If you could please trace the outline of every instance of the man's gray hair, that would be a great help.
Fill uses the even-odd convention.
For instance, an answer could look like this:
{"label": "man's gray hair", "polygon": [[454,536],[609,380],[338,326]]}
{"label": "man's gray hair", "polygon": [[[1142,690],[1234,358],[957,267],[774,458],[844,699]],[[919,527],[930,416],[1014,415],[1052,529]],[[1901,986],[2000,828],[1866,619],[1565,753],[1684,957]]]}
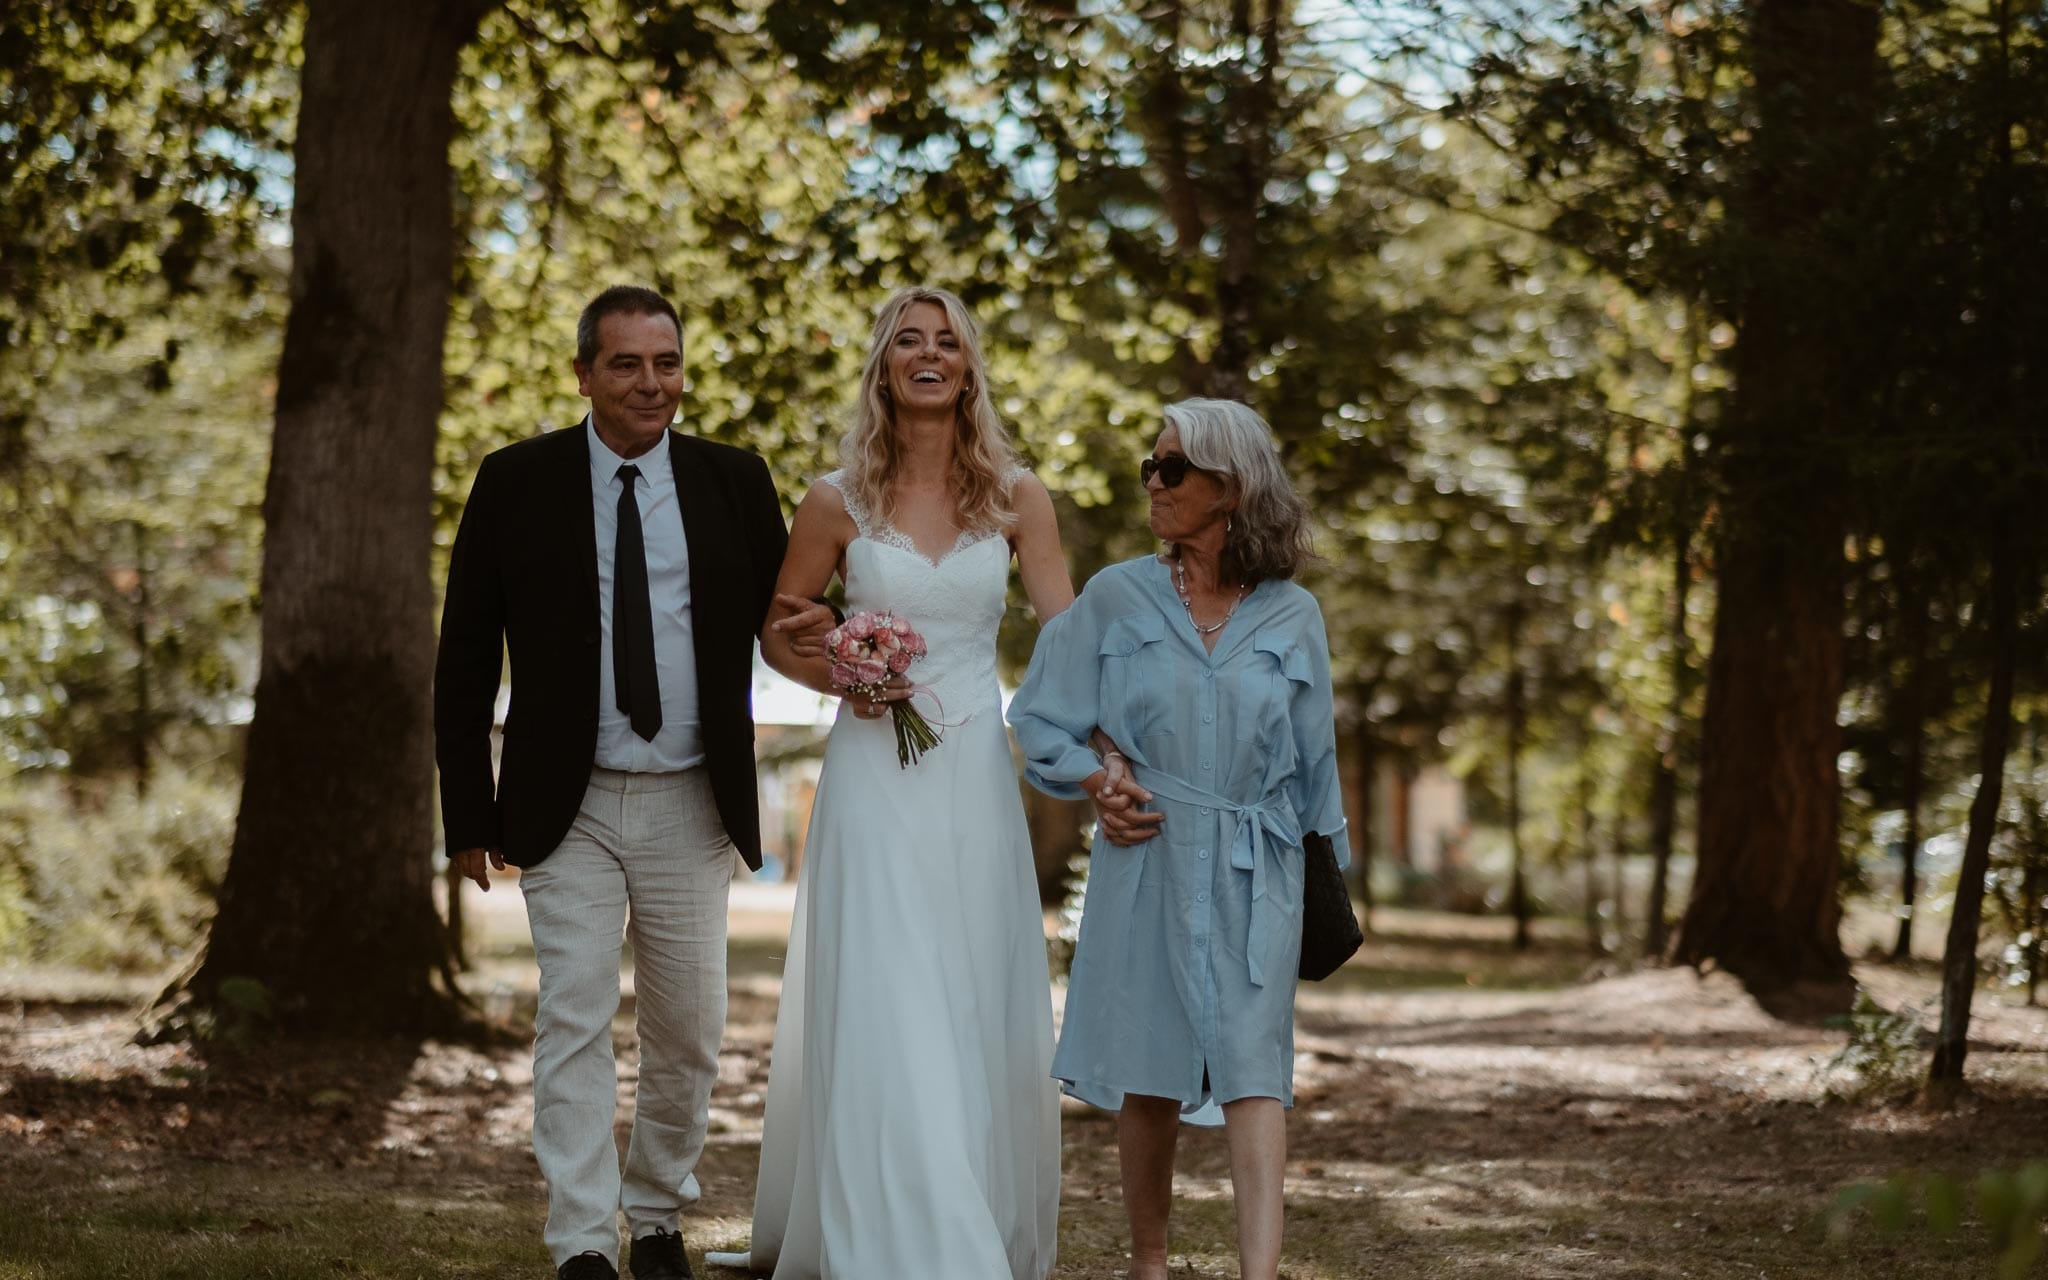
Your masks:
{"label": "man's gray hair", "polygon": [[1219,567],[1224,580],[1252,585],[1267,578],[1292,579],[1313,556],[1308,527],[1306,505],[1287,474],[1270,427],[1256,412],[1238,401],[1198,398],[1167,405],[1164,420],[1178,430],[1182,451],[1193,466],[1221,475],[1239,500],[1230,520]]}
{"label": "man's gray hair", "polygon": [[579,317],[576,332],[576,361],[587,368],[594,364],[600,350],[599,331],[602,320],[610,315],[664,315],[675,325],[679,341],[681,336],[680,319],[674,306],[659,292],[642,286],[616,285],[604,290],[587,305]]}

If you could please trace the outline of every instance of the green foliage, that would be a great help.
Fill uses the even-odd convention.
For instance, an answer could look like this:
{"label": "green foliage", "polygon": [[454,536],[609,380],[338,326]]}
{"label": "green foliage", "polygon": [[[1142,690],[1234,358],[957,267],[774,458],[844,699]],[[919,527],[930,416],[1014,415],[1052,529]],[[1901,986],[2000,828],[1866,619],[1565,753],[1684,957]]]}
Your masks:
{"label": "green foliage", "polygon": [[164,771],[144,798],[125,787],[92,788],[45,779],[19,779],[0,787],[0,958],[129,972],[153,972],[182,959],[195,944],[212,912],[212,899],[226,864],[234,821],[234,796],[229,789],[195,775]]}
{"label": "green foliage", "polygon": [[1920,1231],[1944,1237],[1956,1233],[1965,1221],[1965,1199],[1974,1204],[1978,1220],[1982,1223],[2000,1280],[2020,1280],[2044,1254],[2044,1231],[2048,1231],[2048,1161],[2035,1161],[2015,1170],[1982,1172],[1967,1188],[1960,1178],[1941,1172],[1902,1172],[1882,1181],[1857,1183],[1843,1190],[1825,1214],[1830,1232],[1836,1239],[1850,1238],[1858,1223],[1866,1220],[1887,1236]]}
{"label": "green foliage", "polygon": [[[220,284],[246,297],[262,272],[261,235],[288,195],[281,161],[295,112],[286,52],[297,39],[297,6],[272,0],[150,0],[146,3],[52,0],[11,7],[0,32],[0,242],[8,245],[7,268],[0,271],[0,472],[13,462],[38,410],[37,377],[78,345],[120,341],[141,312]],[[150,378],[162,383],[180,356],[176,342],[159,342]]]}
{"label": "green foliage", "polygon": [[[120,341],[66,352],[43,373],[35,423],[13,471],[0,476],[0,758],[15,769],[56,769],[85,777],[146,769],[159,750],[187,760],[212,758],[226,749],[228,727],[240,719],[253,668],[253,605],[267,436],[262,429],[281,324],[281,298],[260,294],[224,311],[218,293],[181,299],[158,314],[141,312]],[[147,370],[165,343],[182,346],[191,363],[167,386],[154,386]]]}
{"label": "green foliage", "polygon": [[[1509,667],[1530,678],[1541,750],[1569,741],[1600,683],[1590,638],[1615,602],[1588,547],[1587,493],[1604,491],[1628,447],[1619,427],[1689,368],[1655,314],[1630,304],[1547,241],[1475,210],[1432,213],[1436,194],[1505,181],[1496,153],[1352,71],[1349,55],[1284,5],[1272,30],[1247,31],[1230,5],[1144,12],[935,4],[912,31],[875,4],[820,6],[790,1],[738,16],[670,6],[657,20],[620,5],[494,8],[465,57],[453,159],[460,238],[437,493],[445,539],[476,462],[489,448],[581,414],[567,367],[574,313],[600,283],[640,277],[676,294],[686,313],[687,427],[763,451],[791,502],[831,458],[871,307],[888,286],[927,279],[959,287],[983,314],[1005,414],[1053,490],[1078,575],[1151,546],[1129,461],[1146,449],[1163,399],[1239,386],[1274,422],[1325,527],[1330,560],[1313,581],[1333,625],[1347,718],[1411,759],[1460,750],[1480,768]],[[8,649],[20,759],[82,771],[121,766],[138,742],[181,753],[208,749],[174,727],[209,723],[248,685],[253,542],[160,563],[153,632],[193,658],[191,680],[158,642],[132,653],[136,601],[102,599],[128,512],[251,539],[262,456],[226,439],[186,436],[119,475],[97,464],[128,421],[170,412],[189,371],[246,354],[218,420],[259,437],[261,380],[281,310],[274,262],[257,262],[254,320],[228,275],[199,275],[204,304],[148,338],[183,352],[168,386],[143,368],[145,398],[36,436],[38,466],[71,472],[62,496],[21,510],[40,517],[85,510],[99,538],[65,575],[15,557],[43,631],[22,624]],[[231,156],[262,172],[291,101],[288,91],[221,127],[251,143]],[[240,72],[253,84],[291,62],[295,26],[244,43]],[[179,458],[206,464],[190,505],[148,483]],[[1512,601],[1528,615],[1521,652],[1502,650],[1501,612]],[[222,613],[165,604],[175,592],[220,603]],[[1033,630],[1011,628],[1010,661],[1021,662]],[[146,668],[154,704],[141,707],[132,675]],[[140,319],[161,305],[141,295],[122,305]],[[1638,332],[1664,344],[1643,358]]]}
{"label": "green foliage", "polygon": [[[1273,422],[1317,516],[1325,560],[1308,578],[1331,624],[1344,742],[1398,767],[1445,759],[1467,778],[1481,820],[1502,818],[1508,691],[1522,690],[1525,841],[1563,855],[1594,831],[1639,848],[1652,759],[1690,760],[1708,616],[1733,283],[1756,264],[1725,209],[1750,145],[1742,12],[1721,0],[1553,5],[923,5],[914,24],[884,0],[573,4],[489,5],[455,90],[456,265],[435,496],[443,542],[484,452],[583,412],[568,365],[576,310],[603,283],[639,278],[673,293],[685,311],[686,428],[761,451],[791,504],[833,459],[871,309],[889,287],[921,280],[958,287],[984,320],[1001,408],[1054,494],[1076,577],[1152,547],[1130,461],[1148,447],[1162,401],[1203,390],[1243,394]],[[254,668],[257,521],[283,284],[299,10],[264,0],[107,5],[58,0],[0,29],[0,235],[13,249],[0,284],[0,745],[8,765],[88,778],[229,751]],[[2038,491],[2041,452],[2018,406],[2044,399],[2018,344],[1988,336],[2039,331],[2043,260],[2015,231],[2043,208],[2041,19],[2022,11],[2003,64],[1991,56],[1985,5],[1888,5],[1879,194],[1854,231],[1878,315],[1866,360],[1869,434],[1837,443],[1859,501],[1847,708],[1849,831],[1879,833],[1903,798],[1904,689],[1923,620],[1928,802],[1964,791],[1986,649],[1971,629],[1984,569],[1980,498]],[[1021,663],[1035,630],[1007,630],[1006,661]],[[1673,572],[1688,574],[1688,609],[1674,616]]]}
{"label": "green foliage", "polygon": [[1889,1010],[1877,1002],[1868,990],[1858,986],[1853,1007],[1845,1020],[1849,1040],[1826,1064],[1824,1070],[1844,1083],[1829,1083],[1829,1097],[1854,1102],[1893,1100],[1914,1093],[1925,1074],[1919,1019],[1910,1012]]}
{"label": "green foliage", "polygon": [[57,3],[11,11],[0,39],[0,239],[10,247],[0,278],[0,768],[99,774],[147,769],[160,749],[191,759],[216,756],[248,690],[253,640],[250,612],[271,377],[283,309],[279,219],[289,194],[281,154],[294,109],[288,54],[298,31],[295,7],[256,0],[233,5]]}
{"label": "green foliage", "polygon": [[582,416],[571,368],[575,315],[604,283],[644,280],[674,298],[683,313],[687,384],[682,411],[687,430],[755,448],[772,463],[791,505],[802,495],[801,480],[825,470],[874,299],[832,288],[840,249],[826,227],[844,183],[843,145],[815,128],[816,102],[753,42],[732,39],[677,92],[662,92],[659,60],[604,50],[623,14],[579,8],[573,15],[495,13],[467,53],[455,105],[462,129],[453,156],[463,236],[447,355],[448,385],[438,489],[449,533],[475,463],[491,448]]}

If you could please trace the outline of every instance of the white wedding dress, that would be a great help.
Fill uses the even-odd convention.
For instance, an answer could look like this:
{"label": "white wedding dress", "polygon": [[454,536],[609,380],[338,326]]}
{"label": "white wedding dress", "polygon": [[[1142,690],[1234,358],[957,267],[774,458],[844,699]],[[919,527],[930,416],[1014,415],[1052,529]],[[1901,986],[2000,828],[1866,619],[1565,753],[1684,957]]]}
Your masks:
{"label": "white wedding dress", "polygon": [[799,880],[771,1065],[749,1253],[707,1255],[707,1261],[796,1280],[1040,1280],[1054,1267],[1060,1148],[1047,959],[1029,841],[995,671],[997,629],[1005,607],[1011,548],[1002,536],[964,537],[934,565],[903,535],[861,510],[833,473],[860,534],[844,551],[848,609],[902,613],[930,644],[909,677],[932,693],[915,701],[944,737],[916,763],[900,769],[891,718],[863,720],[843,706],[828,742]]}

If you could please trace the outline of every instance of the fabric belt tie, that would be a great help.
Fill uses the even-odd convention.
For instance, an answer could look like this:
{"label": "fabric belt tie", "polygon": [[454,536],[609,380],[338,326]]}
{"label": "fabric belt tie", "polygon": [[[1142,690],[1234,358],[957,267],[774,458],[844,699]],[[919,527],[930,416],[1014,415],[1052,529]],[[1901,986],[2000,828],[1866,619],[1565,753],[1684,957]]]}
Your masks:
{"label": "fabric belt tie", "polygon": [[1247,943],[1250,982],[1255,986],[1265,986],[1264,957],[1270,938],[1269,914],[1258,909],[1268,890],[1269,871],[1282,851],[1302,846],[1302,833],[1292,805],[1278,792],[1254,802],[1240,802],[1221,797],[1174,775],[1133,762],[1133,775],[1138,784],[1155,796],[1185,804],[1216,809],[1234,825],[1229,842],[1229,865],[1252,876],[1252,905]]}

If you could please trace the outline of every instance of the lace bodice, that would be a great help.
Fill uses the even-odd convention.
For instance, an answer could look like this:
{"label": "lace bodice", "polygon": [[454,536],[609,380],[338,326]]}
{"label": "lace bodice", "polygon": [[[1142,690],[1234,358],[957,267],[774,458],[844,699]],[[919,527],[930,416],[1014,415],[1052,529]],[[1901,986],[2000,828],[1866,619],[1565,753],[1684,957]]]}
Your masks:
{"label": "lace bodice", "polygon": [[845,550],[847,610],[887,610],[906,616],[928,642],[930,652],[908,672],[912,681],[933,691],[938,703],[920,696],[916,704],[935,721],[957,722],[1001,706],[996,671],[996,635],[1006,606],[1010,547],[999,531],[966,531],[936,563],[925,556],[911,538],[862,505],[837,470],[821,479],[838,491],[859,535]]}

